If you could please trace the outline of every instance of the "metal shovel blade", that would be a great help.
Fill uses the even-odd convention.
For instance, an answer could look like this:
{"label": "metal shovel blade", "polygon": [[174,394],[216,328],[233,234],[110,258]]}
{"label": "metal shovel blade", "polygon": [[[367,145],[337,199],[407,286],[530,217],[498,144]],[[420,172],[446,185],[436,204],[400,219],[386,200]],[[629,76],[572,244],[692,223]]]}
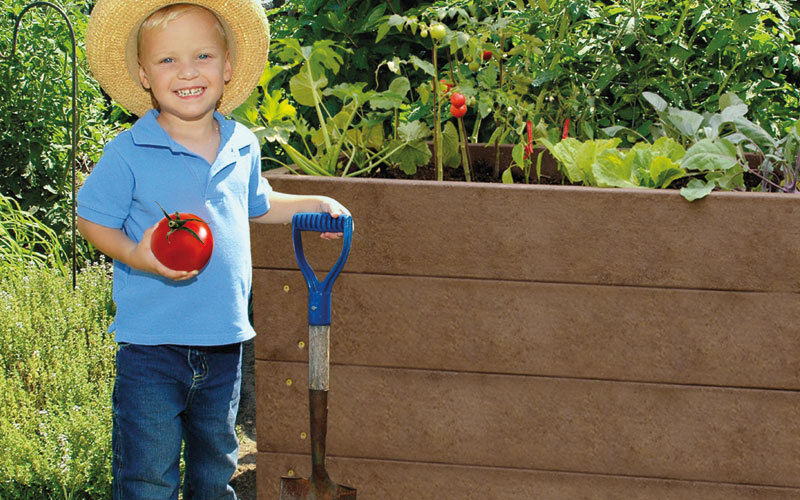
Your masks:
{"label": "metal shovel blade", "polygon": [[303,500],[307,499],[322,500],[356,500],[356,490],[349,487],[335,484],[329,479],[330,484],[322,487],[322,492],[313,488],[311,479],[297,478],[285,478],[281,478],[280,500]]}
{"label": "metal shovel blade", "polygon": [[334,483],[328,475],[325,464],[326,448],[327,420],[328,406],[327,407],[328,391],[309,389],[309,407],[311,431],[312,471],[312,476],[308,479],[281,477],[280,500],[356,500],[356,489]]}

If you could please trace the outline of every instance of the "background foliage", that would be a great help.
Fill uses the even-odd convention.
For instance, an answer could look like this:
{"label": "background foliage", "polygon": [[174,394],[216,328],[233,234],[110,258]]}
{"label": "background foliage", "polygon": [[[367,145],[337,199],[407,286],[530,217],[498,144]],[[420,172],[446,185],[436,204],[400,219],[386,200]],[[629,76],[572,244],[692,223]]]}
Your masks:
{"label": "background foliage", "polygon": [[[69,155],[71,107],[71,44],[66,23],[54,9],[37,7],[25,14],[19,32],[16,56],[10,61],[0,60],[0,184],[0,193],[12,197],[27,211],[40,219],[67,240],[70,226],[71,198]],[[83,43],[88,2],[69,1],[62,4],[70,17],[78,41],[79,81],[78,95],[79,115],[79,145],[76,157],[84,173],[96,162],[106,141],[112,137],[112,125],[107,119],[107,104],[96,82],[86,73]],[[0,0],[0,54],[10,55],[14,23],[17,16],[29,2],[25,0]]]}
{"label": "background foliage", "polygon": [[[630,127],[649,139],[657,117],[641,95],[645,90],[663,95],[672,106],[699,112],[715,112],[719,107],[719,97],[732,91],[750,106],[754,121],[770,132],[781,136],[800,113],[800,44],[797,39],[800,22],[796,8],[788,1],[725,0],[714,2],[695,0],[558,1],[536,0],[495,0],[487,2],[464,0],[428,3],[340,0],[335,2],[290,0],[271,15],[275,38],[292,37],[309,46],[315,40],[330,39],[346,49],[341,72],[325,74],[331,87],[344,83],[366,82],[368,89],[385,91],[396,74],[409,78],[414,94],[406,111],[409,120],[422,118],[432,125],[431,109],[422,90],[432,77],[420,61],[431,61],[432,39],[421,36],[422,27],[439,21],[448,26],[447,49],[437,52],[442,75],[475,101],[465,119],[473,141],[488,141],[498,128],[506,127],[521,135],[528,118],[538,125],[538,135],[559,136],[566,119],[570,119],[569,135],[584,139],[604,137],[600,129],[611,126]],[[273,79],[268,92],[289,87],[282,77]],[[493,51],[492,60],[475,64],[483,50]],[[299,114],[310,117],[313,110],[298,105]]]}

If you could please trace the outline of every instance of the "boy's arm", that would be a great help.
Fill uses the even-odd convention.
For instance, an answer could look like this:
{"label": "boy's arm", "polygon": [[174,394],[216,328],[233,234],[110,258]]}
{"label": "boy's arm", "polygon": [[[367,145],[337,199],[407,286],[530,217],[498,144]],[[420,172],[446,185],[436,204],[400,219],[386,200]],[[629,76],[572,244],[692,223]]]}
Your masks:
{"label": "boy's arm", "polygon": [[150,245],[152,234],[157,224],[146,230],[141,240],[138,244],[131,239],[121,230],[100,225],[78,216],[77,225],[81,235],[106,255],[136,269],[160,275],[176,281],[188,279],[197,275],[199,271],[177,271],[166,267],[153,255]]}
{"label": "boy's arm", "polygon": [[[296,195],[272,191],[269,195],[269,209],[264,215],[250,219],[259,223],[290,223],[295,213],[313,212],[330,213],[334,218],[340,215],[350,215],[349,211],[337,201],[330,197],[314,195]],[[342,233],[322,233],[321,236],[326,239],[338,238]]]}

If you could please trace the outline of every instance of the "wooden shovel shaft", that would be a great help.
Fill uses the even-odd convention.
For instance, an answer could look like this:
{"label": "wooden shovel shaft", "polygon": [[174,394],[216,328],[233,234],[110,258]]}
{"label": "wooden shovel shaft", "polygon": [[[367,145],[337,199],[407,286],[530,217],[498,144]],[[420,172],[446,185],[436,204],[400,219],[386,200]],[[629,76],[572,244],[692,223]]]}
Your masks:
{"label": "wooden shovel shaft", "polygon": [[309,390],[318,391],[329,391],[329,361],[330,325],[309,325]]}

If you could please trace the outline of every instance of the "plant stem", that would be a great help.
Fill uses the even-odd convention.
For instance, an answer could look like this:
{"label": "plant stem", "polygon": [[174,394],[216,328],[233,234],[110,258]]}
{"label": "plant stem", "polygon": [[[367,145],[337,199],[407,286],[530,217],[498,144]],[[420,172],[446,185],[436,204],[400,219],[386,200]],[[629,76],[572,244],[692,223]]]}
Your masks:
{"label": "plant stem", "polygon": [[434,126],[434,141],[435,163],[438,181],[443,181],[442,147],[441,128],[439,106],[439,87],[438,74],[437,51],[438,43],[434,39],[432,53],[434,72],[433,86],[434,86],[433,98]]}
{"label": "plant stem", "polygon": [[459,130],[459,143],[461,151],[462,161],[465,178],[467,182],[471,182],[471,170],[470,165],[471,165],[467,147],[467,138],[465,132],[465,128],[463,124],[463,118],[459,118],[457,119]]}

